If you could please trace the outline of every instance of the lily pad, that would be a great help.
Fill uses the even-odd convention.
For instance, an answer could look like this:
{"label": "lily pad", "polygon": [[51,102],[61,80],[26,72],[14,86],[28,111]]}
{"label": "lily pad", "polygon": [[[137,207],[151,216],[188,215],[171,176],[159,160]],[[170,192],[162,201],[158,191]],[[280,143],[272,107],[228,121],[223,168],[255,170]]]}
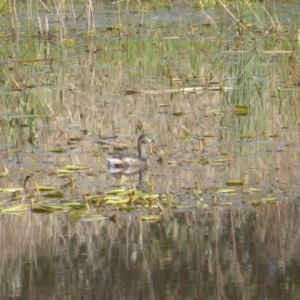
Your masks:
{"label": "lily pad", "polygon": [[59,148],[55,149],[50,149],[49,152],[56,153],[64,153],[68,150],[63,148],[62,148]]}
{"label": "lily pad", "polygon": [[59,190],[54,190],[56,191],[46,192],[48,193],[43,193],[43,196],[49,198],[62,198],[64,197],[64,193],[63,192]]}
{"label": "lily pad", "polygon": [[75,165],[66,165],[64,168],[68,170],[75,171],[84,170],[88,169],[88,167]]}
{"label": "lily pad", "polygon": [[236,193],[236,190],[234,189],[220,189],[215,193],[219,194],[226,193],[224,194],[229,194]]}
{"label": "lily pad", "polygon": [[144,221],[152,222],[157,221],[161,220],[160,219],[160,216],[154,215],[143,215],[142,217],[141,215],[141,220]]}
{"label": "lily pad", "polygon": [[6,208],[2,209],[1,212],[1,213],[5,213],[3,214],[8,213],[17,212],[26,211],[28,208],[28,206],[24,204],[21,204],[13,206]]}
{"label": "lily pad", "polygon": [[116,195],[120,193],[127,191],[123,189],[116,189],[114,190],[110,190],[106,192],[105,191],[105,195]]}
{"label": "lily pad", "polygon": [[200,159],[199,163],[202,165],[209,164],[209,160],[205,158],[201,158],[203,159]]}
{"label": "lily pad", "polygon": [[242,186],[246,183],[244,181],[238,180],[230,180],[226,182],[226,185],[231,186]]}
{"label": "lily pad", "polygon": [[37,206],[35,207],[33,207],[32,210],[33,212],[40,213],[48,213],[46,214],[52,213],[55,211],[49,207]]}
{"label": "lily pad", "polygon": [[52,191],[57,190],[57,187],[53,186],[47,186],[37,185],[38,190],[41,191]]}
{"label": "lily pad", "polygon": [[109,218],[105,216],[101,215],[96,215],[92,216],[87,216],[83,218],[80,219],[80,221],[85,222],[90,222],[99,221],[108,220]]}
{"label": "lily pad", "polygon": [[231,111],[232,111],[232,114],[236,116],[243,116],[248,115],[248,107],[246,106],[234,106]]}
{"label": "lily pad", "polygon": [[181,116],[185,115],[185,113],[183,112],[178,111],[180,112],[173,112],[173,115],[176,116]]}
{"label": "lily pad", "polygon": [[112,205],[117,204],[115,205],[120,204],[124,204],[128,203],[130,199],[122,199],[118,200],[110,200],[106,201],[107,206],[108,205]]}
{"label": "lily pad", "polygon": [[240,135],[239,138],[246,139],[250,139],[254,138],[254,135],[252,134],[242,134],[244,135]]}
{"label": "lily pad", "polygon": [[65,207],[69,207],[76,210],[85,210],[87,209],[87,205],[82,203],[74,202],[69,202],[71,203],[67,203],[62,206]]}
{"label": "lily pad", "polygon": [[270,197],[268,198],[264,198],[260,199],[263,201],[261,202],[266,202],[272,204],[277,204],[279,202],[276,198]]}

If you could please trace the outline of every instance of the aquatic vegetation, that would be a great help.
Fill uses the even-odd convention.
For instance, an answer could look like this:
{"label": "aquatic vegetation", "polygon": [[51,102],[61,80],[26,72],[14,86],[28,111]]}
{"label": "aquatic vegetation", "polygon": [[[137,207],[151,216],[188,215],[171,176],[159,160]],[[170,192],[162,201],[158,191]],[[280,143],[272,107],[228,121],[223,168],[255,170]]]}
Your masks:
{"label": "aquatic vegetation", "polygon": [[[9,18],[3,18],[0,27],[5,39],[1,56],[0,95],[3,105],[0,123],[0,148],[3,153],[3,169],[0,173],[3,195],[2,210],[20,206],[20,201],[32,211],[56,211],[56,205],[72,211],[77,209],[77,219],[81,219],[79,212],[93,215],[96,208],[104,208],[109,211],[136,212],[149,209],[149,214],[164,214],[169,191],[173,194],[171,209],[176,209],[180,200],[185,199],[181,205],[189,207],[190,201],[203,196],[204,201],[197,204],[197,208],[209,209],[222,201],[214,201],[214,197],[248,198],[244,201],[237,202],[236,207],[249,203],[248,194],[253,194],[259,201],[270,196],[265,185],[277,184],[277,177],[286,178],[287,183],[293,186],[289,189],[278,189],[275,199],[298,192],[288,169],[297,163],[296,147],[299,143],[299,107],[296,102],[299,96],[298,43],[297,17],[287,16],[281,7],[255,1],[202,1],[188,1],[180,4],[171,1],[131,2],[94,2],[76,3],[72,1],[36,2],[27,1],[18,6],[13,0],[0,5],[2,14],[9,12]],[[106,165],[107,157],[130,147],[119,140],[134,142],[133,133],[154,132],[159,142],[153,148],[150,168],[142,179],[108,177]],[[23,192],[20,183],[29,173],[36,183]],[[165,18],[164,13],[177,8],[187,18]],[[139,188],[140,181],[148,186],[154,183],[155,190],[147,196]],[[122,186],[124,191],[109,195],[116,186]],[[193,187],[196,181],[201,183],[201,189]],[[286,1],[287,8],[296,2]],[[156,18],[151,14],[156,8]],[[129,18],[132,9],[136,12]]]}

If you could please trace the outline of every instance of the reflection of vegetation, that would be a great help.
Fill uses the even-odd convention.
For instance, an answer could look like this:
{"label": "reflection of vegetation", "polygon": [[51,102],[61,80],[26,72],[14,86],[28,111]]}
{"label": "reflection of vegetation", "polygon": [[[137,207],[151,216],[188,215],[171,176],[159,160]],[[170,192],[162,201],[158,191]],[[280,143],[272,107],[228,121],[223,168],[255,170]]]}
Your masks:
{"label": "reflection of vegetation", "polygon": [[[13,29],[2,49],[2,60],[0,98],[5,105],[1,120],[0,132],[4,137],[1,141],[1,148],[7,150],[7,161],[13,154],[27,166],[18,172],[11,170],[8,179],[8,187],[16,187],[15,178],[21,182],[26,172],[42,172],[51,185],[59,187],[63,178],[68,177],[70,170],[64,170],[55,166],[80,163],[85,152],[85,166],[91,170],[89,176],[99,179],[93,169],[96,161],[102,173],[109,144],[105,144],[96,150],[94,144],[98,131],[108,136],[122,135],[135,132],[138,124],[143,120],[143,130],[157,132],[166,142],[167,150],[158,149],[154,151],[159,157],[161,164],[176,168],[191,166],[196,170],[200,166],[210,169],[208,178],[220,175],[223,186],[217,187],[213,191],[222,190],[228,179],[245,181],[246,169],[253,166],[252,155],[263,152],[272,151],[275,138],[290,146],[296,145],[298,139],[294,132],[298,127],[299,108],[297,104],[299,77],[297,66],[297,32],[294,27],[296,20],[288,21],[280,15],[280,6],[276,7],[254,1],[199,1],[200,7],[221,5],[222,9],[214,10],[199,9],[192,14],[181,4],[180,9],[190,17],[186,19],[171,20],[163,18],[166,6],[170,9],[171,2],[160,2],[157,18],[153,18],[151,9],[156,2],[102,3],[88,1],[75,7],[73,1],[36,2],[26,2],[23,6],[9,0],[10,20],[0,24],[3,33],[8,28]],[[181,187],[180,181],[187,182],[188,188],[193,189],[195,181],[202,182],[201,172],[187,176],[184,172],[173,191]],[[126,16],[132,6],[141,8],[130,21]],[[154,184],[161,194],[166,194],[165,183],[159,181]],[[247,183],[252,188],[260,189],[255,180],[250,178]],[[246,157],[247,162],[242,164],[237,163],[239,156]],[[256,167],[261,170],[262,161],[260,155]],[[102,189],[109,190],[101,176]],[[204,194],[209,184],[200,184]],[[21,14],[25,11],[30,17],[24,19]],[[272,166],[279,170],[279,165],[270,161]],[[260,193],[259,198],[268,198],[267,194]],[[285,124],[289,124],[290,130],[283,131]],[[120,13],[110,15],[110,8]],[[211,196],[209,204],[216,203]],[[43,166],[38,166],[42,156]],[[103,21],[95,22],[95,16]],[[218,173],[217,168],[227,171]],[[87,191],[79,191],[82,196]]]}
{"label": "reflection of vegetation", "polygon": [[[194,295],[201,295],[200,298],[215,299],[219,295],[232,299],[248,298],[249,295],[259,298],[263,287],[265,294],[272,295],[272,299],[279,299],[276,294],[288,300],[300,292],[293,270],[297,258],[299,218],[299,209],[292,203],[269,207],[263,207],[243,213],[230,211],[214,210],[205,214],[194,212],[176,213],[174,218],[161,223],[149,224],[137,222],[134,218],[119,218],[114,222],[103,220],[96,223],[83,222],[73,223],[67,222],[62,214],[55,217],[46,217],[39,215],[13,219],[1,216],[0,242],[2,246],[1,254],[2,278],[0,287],[2,294],[8,293],[17,297],[18,293],[23,293],[22,299],[46,298],[50,295],[66,295],[83,293],[82,299],[91,299],[93,294],[102,299],[122,298],[129,299],[138,294],[141,299],[158,299],[165,299],[165,294],[172,295],[180,293],[182,299],[194,299]],[[288,290],[285,284],[280,284],[284,273],[284,282],[289,281],[291,286]],[[14,288],[17,280],[19,288]],[[266,288],[265,281],[270,281]]]}

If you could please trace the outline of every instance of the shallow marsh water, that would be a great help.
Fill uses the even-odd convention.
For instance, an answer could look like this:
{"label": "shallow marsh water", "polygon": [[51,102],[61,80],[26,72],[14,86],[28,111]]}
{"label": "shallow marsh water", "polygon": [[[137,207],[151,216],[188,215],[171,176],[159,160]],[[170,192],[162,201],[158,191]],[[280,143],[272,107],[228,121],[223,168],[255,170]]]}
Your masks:
{"label": "shallow marsh water", "polygon": [[[224,8],[203,10],[182,7],[178,4],[153,10],[149,3],[127,9],[112,3],[99,2],[93,7],[94,21],[86,16],[87,7],[66,8],[57,11],[53,8],[24,6],[17,7],[10,19],[2,17],[1,33],[8,31],[2,52],[0,99],[2,103],[0,139],[2,159],[10,173],[1,179],[2,188],[22,188],[26,176],[30,175],[26,191],[11,193],[3,190],[0,215],[1,277],[0,297],[6,299],[204,299],[297,299],[299,295],[298,217],[299,177],[299,49],[298,31],[300,27],[298,5],[292,2],[275,7],[271,4],[254,6],[252,12],[248,9],[232,10],[244,23],[237,23]],[[30,211],[32,201],[38,204],[61,205],[67,202],[85,203],[85,195],[98,195],[119,187],[121,179],[108,173],[106,166],[107,157],[118,150],[106,143],[126,144],[129,152],[134,152],[137,138],[141,132],[151,132],[157,141],[151,159],[151,166],[143,178],[145,191],[163,195],[172,193],[173,203],[164,206],[164,212],[144,206],[131,212],[122,206],[102,205],[89,207],[83,215],[117,215],[109,220],[91,222],[74,220],[70,211],[41,215]],[[37,195],[36,186],[56,186],[63,194],[62,198]],[[62,177],[55,172],[67,165],[79,165],[87,168]],[[25,211],[4,215],[4,209],[22,204],[29,206]],[[122,186],[128,189],[139,184],[137,175],[127,178]],[[248,115],[235,116],[232,111],[237,106],[248,106]],[[141,222],[141,215],[157,215],[158,221],[153,223]],[[245,182],[243,187],[227,186],[233,179]],[[70,178],[74,179],[74,189],[69,189]],[[174,90],[193,87],[192,91]],[[80,17],[75,23],[73,14]]]}

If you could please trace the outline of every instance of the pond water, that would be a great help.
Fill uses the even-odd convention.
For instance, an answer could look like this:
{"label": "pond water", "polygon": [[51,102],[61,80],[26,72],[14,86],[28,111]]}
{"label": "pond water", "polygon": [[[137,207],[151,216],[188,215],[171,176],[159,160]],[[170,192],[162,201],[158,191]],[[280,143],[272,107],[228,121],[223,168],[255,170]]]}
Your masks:
{"label": "pond water", "polygon": [[[300,107],[298,103],[300,78],[299,58],[299,5],[294,1],[278,4],[271,2],[236,7],[230,6],[203,9],[199,3],[168,2],[159,4],[119,2],[53,3],[29,3],[21,4],[11,3],[8,16],[1,16],[2,43],[0,79],[0,100],[2,104],[0,123],[0,144],[3,166],[0,176],[1,212],[0,216],[1,270],[0,299],[299,299],[298,248],[299,181]],[[111,174],[107,168],[107,158],[119,152],[137,153],[136,145],[138,136],[145,132],[156,140],[149,152],[150,166],[145,172],[129,175]]]}
{"label": "pond water", "polygon": [[244,211],[238,211],[216,208],[205,213],[195,209],[174,213],[173,217],[154,223],[139,222],[135,216],[120,216],[116,222],[107,221],[95,222],[69,222],[63,214],[40,215],[36,214],[19,217],[1,216],[1,258],[1,299],[179,299],[254,299],[295,299],[299,298],[300,269],[298,248],[299,236],[299,205],[291,202]]}

